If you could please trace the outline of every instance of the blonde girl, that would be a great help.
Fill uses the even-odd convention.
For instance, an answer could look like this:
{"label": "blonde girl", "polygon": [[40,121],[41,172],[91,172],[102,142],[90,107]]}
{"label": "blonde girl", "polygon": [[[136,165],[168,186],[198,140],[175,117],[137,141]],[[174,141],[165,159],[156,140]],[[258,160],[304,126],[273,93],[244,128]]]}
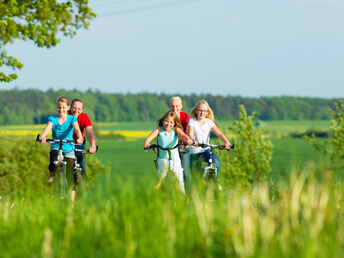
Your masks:
{"label": "blonde girl", "polygon": [[[78,125],[77,118],[67,113],[70,107],[68,97],[60,97],[57,102],[57,115],[53,115],[48,117],[48,122],[42,133],[40,137],[40,143],[46,143],[46,137],[48,133],[52,130],[52,140],[73,140],[73,128],[77,135],[77,143],[82,144],[83,142],[82,135]],[[74,146],[67,143],[63,143],[62,146],[63,154],[67,161],[69,174],[74,172],[70,171],[73,169],[75,160]],[[50,150],[50,161],[49,168],[50,176],[47,182],[49,183],[53,182],[54,174],[55,176],[56,166],[53,162],[57,160],[59,145],[58,143],[52,143]]]}
{"label": "blonde girl", "polygon": [[[218,128],[214,122],[214,114],[207,101],[203,100],[200,100],[193,109],[192,109],[188,126],[188,133],[191,139],[195,139],[196,143],[202,143],[209,144],[210,134],[211,131],[215,133],[215,135],[225,143],[226,149],[230,149],[230,143],[224,135]],[[209,148],[194,147],[190,147],[190,159],[191,169],[196,168],[200,171],[201,164],[203,161],[208,162],[210,157]],[[219,174],[220,171],[220,162],[218,158],[215,153],[212,154],[213,161],[217,166]],[[218,188],[221,188],[220,184]]]}
{"label": "blonde girl", "polygon": [[[178,142],[179,137],[186,139],[188,144],[192,144],[192,141],[188,135],[183,132],[182,126],[178,118],[176,113],[172,111],[168,111],[164,116],[159,119],[158,126],[157,128],[153,130],[151,134],[145,139],[144,144],[144,148],[147,149],[150,147],[150,143],[153,139],[157,137],[158,143],[161,147],[166,148],[173,148]],[[177,148],[170,150],[170,152],[160,149],[158,159],[159,175],[159,179],[157,185],[159,187],[162,179],[166,176],[169,169],[177,178],[179,182],[179,186],[182,192],[185,193],[183,177],[183,169],[181,165],[181,162]]]}

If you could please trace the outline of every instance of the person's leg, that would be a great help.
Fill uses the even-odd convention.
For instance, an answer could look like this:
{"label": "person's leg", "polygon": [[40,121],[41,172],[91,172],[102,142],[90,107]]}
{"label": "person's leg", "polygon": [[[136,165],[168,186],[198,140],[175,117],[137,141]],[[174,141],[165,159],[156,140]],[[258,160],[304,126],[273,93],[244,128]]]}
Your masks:
{"label": "person's leg", "polygon": [[178,180],[179,186],[183,194],[185,194],[184,182],[183,177],[183,169],[180,162],[172,162],[174,163],[173,166],[172,172],[176,177]]}
{"label": "person's leg", "polygon": [[84,181],[85,183],[87,179],[86,166],[86,155],[81,152],[83,151],[79,151],[75,150],[75,154],[77,162],[80,166],[81,170],[81,173]]}
{"label": "person's leg", "polygon": [[48,167],[49,169],[49,177],[47,181],[48,183],[52,183],[55,175],[56,169],[56,165],[54,163],[56,160],[57,162],[58,150],[51,150],[50,153],[50,162]]}
{"label": "person's leg", "polygon": [[181,158],[181,163],[183,170],[183,176],[185,184],[186,191],[189,191],[191,183],[190,172],[190,155],[189,153],[185,153],[179,152],[180,160]]}
{"label": "person's leg", "polygon": [[221,165],[220,161],[216,154],[213,152],[212,159],[213,159],[213,163],[215,163],[217,168],[217,176],[219,176]]}
{"label": "person's leg", "polygon": [[201,167],[203,160],[204,162],[204,158],[201,152],[197,154],[190,154],[190,163],[191,173],[195,174],[199,176],[201,172]]}
{"label": "person's leg", "polygon": [[156,185],[156,189],[158,189],[160,187],[162,179],[165,177],[166,177],[168,171],[169,165],[169,161],[165,159],[158,159],[158,164],[159,168],[158,173],[158,180]]}

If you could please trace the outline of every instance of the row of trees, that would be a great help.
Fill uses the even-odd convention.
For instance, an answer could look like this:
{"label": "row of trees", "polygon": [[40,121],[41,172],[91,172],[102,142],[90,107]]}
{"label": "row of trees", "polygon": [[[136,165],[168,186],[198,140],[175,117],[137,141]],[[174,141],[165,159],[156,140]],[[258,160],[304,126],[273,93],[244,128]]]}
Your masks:
{"label": "row of trees", "polygon": [[[119,121],[153,121],[159,118],[168,109],[168,105],[171,95],[150,93],[126,94],[104,93],[90,90],[83,92],[75,90],[68,91],[64,90],[56,90],[50,89],[46,92],[31,89],[27,90],[12,89],[14,90],[0,90],[0,124],[4,125],[15,124],[33,124],[46,123],[49,115],[56,113],[56,100],[61,96],[66,96],[72,99],[77,97],[82,99],[86,102],[85,110],[94,121],[102,122]],[[214,111],[216,119],[227,120],[238,119],[238,105],[244,105],[248,113],[255,112],[255,118],[262,120],[323,120],[330,119],[329,108],[333,108],[334,99],[327,99],[303,97],[272,97],[246,98],[238,96],[229,96],[199,95],[194,94],[190,95],[179,95],[183,98],[184,111],[189,112],[199,99],[203,99],[207,100]]]}

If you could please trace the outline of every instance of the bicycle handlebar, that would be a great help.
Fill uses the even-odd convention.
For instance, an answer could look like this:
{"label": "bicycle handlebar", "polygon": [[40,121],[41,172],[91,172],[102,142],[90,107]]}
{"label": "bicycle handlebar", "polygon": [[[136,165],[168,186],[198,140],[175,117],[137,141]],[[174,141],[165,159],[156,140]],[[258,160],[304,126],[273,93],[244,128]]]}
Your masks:
{"label": "bicycle handlebar", "polygon": [[180,146],[185,146],[189,145],[185,142],[181,140],[181,141],[178,142],[174,147],[168,148],[163,148],[162,146],[155,144],[150,145],[148,149],[145,150],[149,151],[147,150],[153,150],[157,148],[159,148],[163,150],[168,150],[166,151],[174,149]]}
{"label": "bicycle handlebar", "polygon": [[[215,149],[224,150],[226,146],[227,145],[217,145],[209,144],[199,143],[198,146],[204,148],[211,147],[209,148]],[[231,146],[230,144],[230,149],[234,149],[235,146],[234,143]]]}
{"label": "bicycle handlebar", "polygon": [[[67,143],[73,145],[81,145],[83,144],[78,144],[77,141],[73,140],[66,140],[68,139],[64,140],[60,139],[58,140],[50,139],[46,139],[46,142],[49,143],[53,144],[54,143],[58,143],[62,145],[62,143]],[[36,138],[36,142],[40,142],[40,138],[39,140],[40,134],[38,134]],[[86,154],[92,154],[94,153],[89,153],[89,151],[82,150],[83,153]],[[96,145],[96,150],[95,152],[99,151],[98,150],[98,145]],[[84,144],[85,142],[85,137],[84,139]]]}
{"label": "bicycle handlebar", "polygon": [[84,149],[75,149],[75,151],[79,151],[83,153],[84,154],[93,154],[97,152],[98,150],[98,145],[96,145],[96,151],[94,153],[90,153],[88,148],[87,150]]}
{"label": "bicycle handlebar", "polygon": [[[67,143],[73,145],[80,145],[77,142],[77,141],[65,139],[66,140],[58,139],[46,139],[46,142],[49,143]],[[39,140],[40,134],[38,134],[36,140],[36,142],[40,142],[40,138]]]}

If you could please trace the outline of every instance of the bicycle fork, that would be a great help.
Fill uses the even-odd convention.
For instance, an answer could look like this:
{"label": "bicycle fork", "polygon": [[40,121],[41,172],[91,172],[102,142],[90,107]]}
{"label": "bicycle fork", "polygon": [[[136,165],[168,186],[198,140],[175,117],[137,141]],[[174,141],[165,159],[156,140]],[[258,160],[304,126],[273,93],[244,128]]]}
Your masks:
{"label": "bicycle fork", "polygon": [[209,173],[209,169],[213,174],[214,172],[216,179],[217,177],[217,168],[215,164],[213,163],[212,158],[212,152],[210,149],[209,155],[208,166],[206,167],[202,167],[203,171],[202,179],[206,179],[207,175],[208,176]]}
{"label": "bicycle fork", "polygon": [[57,161],[54,161],[54,165],[57,167],[59,164],[58,175],[58,189],[57,189],[59,197],[62,199],[66,197],[67,189],[67,182],[65,168],[67,164],[67,162],[63,160],[63,157],[62,150],[59,150]]}

